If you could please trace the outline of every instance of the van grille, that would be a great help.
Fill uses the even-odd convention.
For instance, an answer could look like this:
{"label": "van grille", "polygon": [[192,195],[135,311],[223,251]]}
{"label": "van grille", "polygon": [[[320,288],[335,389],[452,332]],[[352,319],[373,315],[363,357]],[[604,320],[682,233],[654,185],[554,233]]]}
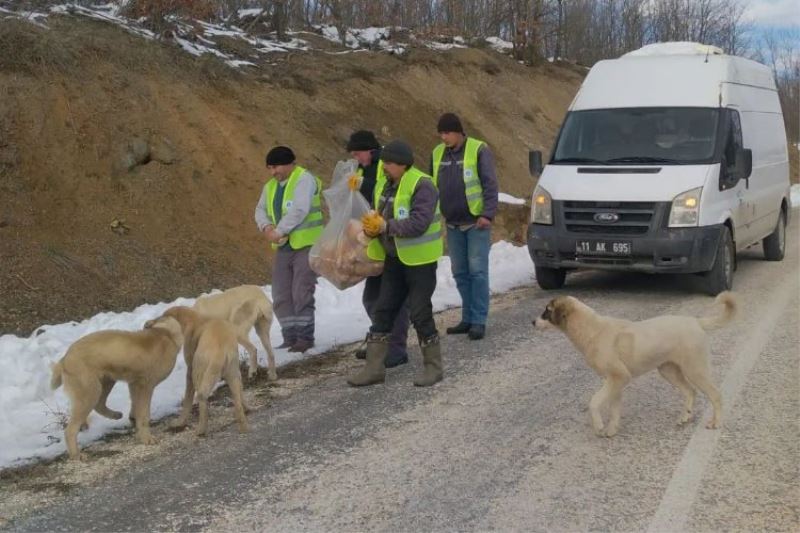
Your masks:
{"label": "van grille", "polygon": [[[563,201],[562,206],[563,219],[567,231],[572,233],[593,234],[628,235],[641,235],[647,233],[655,216],[656,202],[604,202],[582,201]],[[603,223],[595,220],[595,215],[600,213],[610,213],[617,216],[619,220],[609,223]]]}

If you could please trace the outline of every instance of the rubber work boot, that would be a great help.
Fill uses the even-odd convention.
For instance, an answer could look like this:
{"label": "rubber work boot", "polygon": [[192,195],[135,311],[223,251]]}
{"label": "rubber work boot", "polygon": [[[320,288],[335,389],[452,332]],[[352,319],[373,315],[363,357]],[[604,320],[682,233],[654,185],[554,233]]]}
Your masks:
{"label": "rubber work boot", "polygon": [[433,385],[443,379],[443,369],[440,343],[438,335],[434,335],[426,339],[420,344],[423,357],[423,368],[420,374],[416,376],[413,382],[415,386],[425,387]]}
{"label": "rubber work boot", "polygon": [[389,334],[373,334],[371,333],[368,338],[366,356],[366,363],[358,373],[348,378],[347,381],[353,387],[366,386],[384,382],[385,376],[384,362],[389,348]]}

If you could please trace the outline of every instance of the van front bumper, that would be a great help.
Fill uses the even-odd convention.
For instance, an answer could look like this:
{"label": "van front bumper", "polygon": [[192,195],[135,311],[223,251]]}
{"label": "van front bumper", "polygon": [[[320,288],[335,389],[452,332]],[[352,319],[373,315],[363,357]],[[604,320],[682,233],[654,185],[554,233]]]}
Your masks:
{"label": "van front bumper", "polygon": [[[622,271],[635,271],[653,273],[693,273],[706,272],[712,268],[721,234],[723,225],[683,228],[652,228],[644,235],[626,235],[580,234],[552,225],[528,224],[527,241],[530,256],[536,266],[552,268],[586,268]],[[623,255],[579,253],[580,243],[597,241],[618,242],[630,242],[630,254]]]}

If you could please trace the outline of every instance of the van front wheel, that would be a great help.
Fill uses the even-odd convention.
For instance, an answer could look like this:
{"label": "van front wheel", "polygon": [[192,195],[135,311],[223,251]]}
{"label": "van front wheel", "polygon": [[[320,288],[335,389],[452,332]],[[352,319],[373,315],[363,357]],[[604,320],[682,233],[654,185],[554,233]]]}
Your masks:
{"label": "van front wheel", "polygon": [[711,269],[703,275],[705,282],[705,291],[710,295],[715,296],[722,292],[732,288],[732,281],[735,264],[735,250],[729,227],[723,226],[719,244],[714,262]]}
{"label": "van front wheel", "polygon": [[764,256],[767,261],[779,261],[783,260],[785,253],[785,244],[786,222],[785,213],[781,209],[777,224],[774,231],[762,241]]}
{"label": "van front wheel", "polygon": [[564,286],[566,274],[566,270],[562,268],[554,268],[535,266],[535,274],[539,287],[545,290],[553,290],[562,288]]}

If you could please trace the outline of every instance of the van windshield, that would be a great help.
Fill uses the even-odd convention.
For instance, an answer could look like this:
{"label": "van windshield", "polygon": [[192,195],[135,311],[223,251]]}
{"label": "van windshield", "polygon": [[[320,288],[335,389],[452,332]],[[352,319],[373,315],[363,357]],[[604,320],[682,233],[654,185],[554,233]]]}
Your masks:
{"label": "van windshield", "polygon": [[569,112],[566,118],[556,145],[551,164],[604,164],[608,165],[647,164],[695,164],[712,163],[715,151],[719,110],[711,108],[620,108]]}

